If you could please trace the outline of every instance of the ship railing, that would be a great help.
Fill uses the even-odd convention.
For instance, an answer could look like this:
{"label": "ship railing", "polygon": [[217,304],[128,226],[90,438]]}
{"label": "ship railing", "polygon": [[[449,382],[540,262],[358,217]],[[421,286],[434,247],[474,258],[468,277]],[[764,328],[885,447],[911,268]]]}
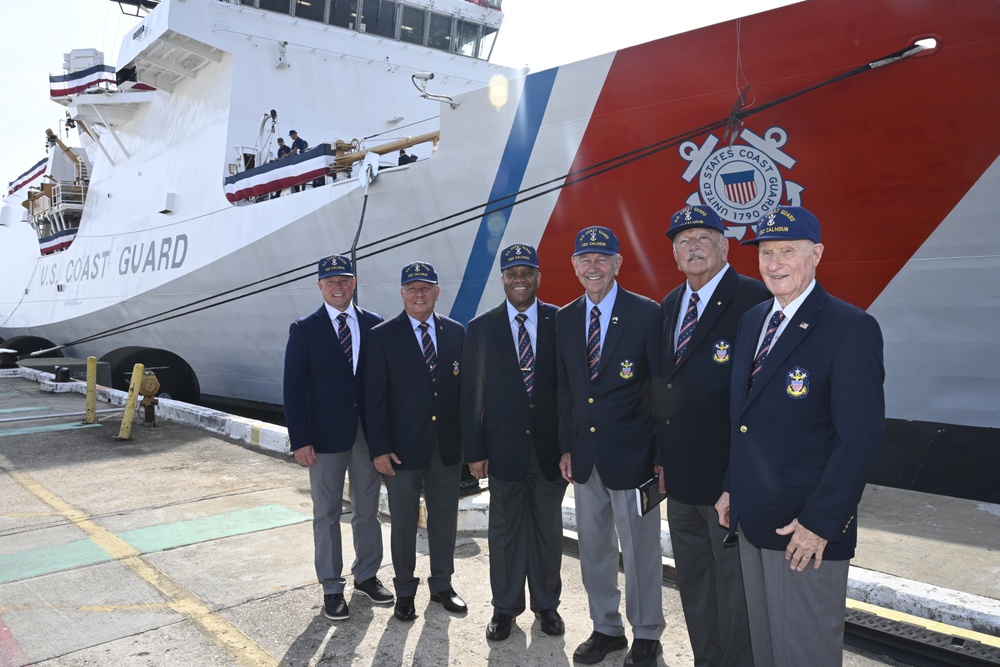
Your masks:
{"label": "ship railing", "polygon": [[335,144],[336,152],[336,159],[330,173],[349,172],[354,164],[363,161],[368,153],[374,153],[381,156],[397,152],[402,149],[407,149],[420,144],[432,142],[432,152],[436,151],[440,136],[439,130],[415,136],[402,138],[369,148],[362,148],[358,140],[347,142],[338,139]]}
{"label": "ship railing", "polygon": [[303,152],[286,158],[269,161],[262,165],[236,172],[224,179],[223,186],[225,197],[232,204],[242,205],[257,202],[350,178],[355,164],[364,160],[368,154],[385,155],[413,146],[430,142],[436,151],[440,133],[436,131],[416,136],[402,138],[369,148],[364,148],[358,139],[349,142],[338,140],[332,143],[322,143]]}
{"label": "ship railing", "polygon": [[78,226],[87,196],[88,186],[84,184],[57,181],[53,183],[44,183],[40,190],[33,191],[26,202],[30,216],[37,229],[41,229],[41,225],[48,225],[53,232],[58,232],[70,228]]}

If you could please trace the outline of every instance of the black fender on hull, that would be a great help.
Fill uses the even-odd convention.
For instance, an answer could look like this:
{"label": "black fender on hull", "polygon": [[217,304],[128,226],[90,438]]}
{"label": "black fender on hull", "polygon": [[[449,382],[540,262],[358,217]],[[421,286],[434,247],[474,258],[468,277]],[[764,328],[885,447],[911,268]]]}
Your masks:
{"label": "black fender on hull", "polygon": [[196,374],[187,362],[175,353],[160,349],[138,346],[130,346],[117,349],[102,356],[100,361],[109,363],[112,381],[112,388],[127,391],[135,364],[140,363],[148,370],[154,371],[161,386],[158,396],[194,404],[199,403],[201,398],[199,381]]}
{"label": "black fender on hull", "polygon": [[28,335],[23,335],[4,340],[0,347],[5,350],[13,350],[13,353],[9,352],[0,353],[0,368],[13,368],[18,360],[33,352],[41,350],[50,350],[39,356],[50,357],[64,357],[62,350],[52,350],[56,345],[47,339]]}

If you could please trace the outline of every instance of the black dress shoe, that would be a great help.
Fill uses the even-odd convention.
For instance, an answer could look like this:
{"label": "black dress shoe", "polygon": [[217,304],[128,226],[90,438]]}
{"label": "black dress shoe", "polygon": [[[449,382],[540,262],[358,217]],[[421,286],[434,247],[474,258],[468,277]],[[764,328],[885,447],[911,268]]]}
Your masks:
{"label": "black dress shoe", "polygon": [[414,596],[398,596],[396,600],[394,608],[394,617],[401,621],[412,621],[416,619],[416,615],[414,601]]}
{"label": "black dress shoe", "polygon": [[355,578],[354,586],[355,590],[367,595],[375,604],[387,605],[392,603],[394,599],[393,595],[382,583],[377,577],[372,577],[362,582],[358,582]]}
{"label": "black dress shoe", "polygon": [[446,611],[454,613],[464,613],[468,611],[468,607],[465,601],[452,589],[448,589],[437,593],[432,593],[430,596],[431,601],[440,603]]}
{"label": "black dress shoe", "polygon": [[563,620],[559,614],[555,609],[548,609],[534,613],[539,620],[541,629],[545,634],[553,636],[559,636],[564,634],[565,630],[565,626]]}
{"label": "black dress shoe", "polygon": [[612,636],[594,631],[589,638],[580,645],[573,654],[574,662],[582,664],[596,664],[601,662],[609,652],[625,649],[628,645],[627,639],[623,636]]}
{"label": "black dress shoe", "polygon": [[510,635],[514,618],[512,616],[495,611],[487,627],[486,634],[487,639],[493,641],[502,641],[508,638]]}
{"label": "black dress shoe", "polygon": [[328,619],[335,620],[344,620],[349,618],[349,609],[342,593],[335,594],[324,594],[324,614]]}
{"label": "black dress shoe", "polygon": [[640,639],[636,638],[633,641],[632,649],[628,652],[624,663],[624,667],[650,667],[656,663],[656,659],[662,652],[661,642],[657,640]]}

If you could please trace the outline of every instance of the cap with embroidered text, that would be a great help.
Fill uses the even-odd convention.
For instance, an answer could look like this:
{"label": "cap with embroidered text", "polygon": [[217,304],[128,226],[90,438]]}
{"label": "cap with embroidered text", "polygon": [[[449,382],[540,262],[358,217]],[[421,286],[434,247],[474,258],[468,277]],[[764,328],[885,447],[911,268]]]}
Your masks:
{"label": "cap with embroidered text", "polygon": [[619,254],[620,244],[614,232],[608,228],[599,226],[592,226],[582,230],[576,235],[574,256],[590,253],[597,253],[609,255]]}
{"label": "cap with embroidered text", "polygon": [[821,233],[820,224],[816,216],[804,208],[792,206],[780,206],[771,210],[752,226],[757,236],[741,241],[742,245],[757,244],[762,241],[777,240],[798,240],[807,239],[815,243],[821,243]]}
{"label": "cap with embroidered text", "polygon": [[514,244],[501,251],[500,260],[500,270],[503,271],[509,268],[517,266],[527,266],[537,268],[539,267],[537,253],[534,247],[524,244]]}
{"label": "cap with embroidered text", "polygon": [[722,220],[713,209],[701,206],[687,206],[673,215],[670,222],[670,227],[665,234],[672,240],[679,233],[687,229],[700,227],[713,229],[724,234],[725,230]]}
{"label": "cap with embroidered text", "polygon": [[438,283],[438,278],[434,267],[429,263],[417,261],[409,264],[402,268],[400,286],[411,282],[420,281],[436,284]]}
{"label": "cap with embroidered text", "polygon": [[321,279],[332,276],[355,276],[351,260],[348,257],[340,255],[331,255],[321,260],[318,265],[318,279]]}

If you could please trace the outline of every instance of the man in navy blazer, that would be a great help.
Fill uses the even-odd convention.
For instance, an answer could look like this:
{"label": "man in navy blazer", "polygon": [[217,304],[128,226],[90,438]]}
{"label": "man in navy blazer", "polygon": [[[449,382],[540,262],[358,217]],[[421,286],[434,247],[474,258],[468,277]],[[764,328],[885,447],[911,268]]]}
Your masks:
{"label": "man in navy blazer", "polygon": [[501,278],[506,296],[505,302],[470,321],[466,335],[463,356],[465,376],[462,382],[462,430],[465,458],[475,478],[489,477],[490,499],[488,539],[493,615],[486,632],[488,640],[501,641],[510,636],[513,619],[525,610],[525,584],[527,580],[532,610],[539,619],[543,633],[562,636],[565,625],[557,610],[561,592],[562,519],[561,502],[567,486],[559,470],[560,455],[556,408],[556,307],[535,299],[541,276],[536,250],[527,244],[513,244],[500,253]]}
{"label": "man in navy blazer", "polygon": [[772,296],[762,282],[740,275],[728,263],[729,244],[721,218],[708,206],[687,206],[672,216],[667,236],[671,239],[674,258],[687,280],[669,293],[661,303],[660,362],[654,383],[660,457],[663,469],[659,487],[667,492],[667,511],[678,586],[696,666],[752,667],[753,661],[738,549],[723,547],[726,531],[720,526],[714,506],[721,493],[729,456],[729,403],[733,345],[740,317],[749,309]]}
{"label": "man in navy blazer", "polygon": [[402,622],[416,619],[415,596],[420,580],[415,577],[417,532],[421,488],[426,502],[430,566],[428,584],[431,599],[452,613],[464,613],[468,607],[452,586],[462,451],[459,413],[461,364],[464,329],[460,323],[433,312],[440,293],[435,267],[421,261],[404,266],[401,275],[401,293],[405,311],[371,330],[365,379],[366,407],[370,452],[377,470],[385,476],[391,520],[391,554],[395,575],[393,580],[397,598],[393,615]]}
{"label": "man in navy blazer", "polygon": [[356,588],[378,604],[390,604],[394,598],[376,577],[382,558],[382,539],[378,507],[381,479],[372,464],[365,436],[362,377],[364,368],[364,351],[371,328],[382,321],[382,317],[352,304],[356,281],[350,258],[333,255],[318,262],[318,286],[325,302],[315,313],[291,323],[285,356],[283,389],[285,413],[291,451],[298,463],[309,467],[313,512],[313,528],[316,573],[324,592],[324,615],[333,620],[347,619],[350,611],[343,595],[344,587],[340,524],[345,471],[350,477],[351,523],[356,558],[352,566]]}
{"label": "man in navy blazer", "polygon": [[837,665],[842,663],[845,604],[849,559],[854,556],[857,538],[856,510],[879,451],[884,430],[883,341],[877,321],[862,310],[826,293],[814,278],[823,253],[819,220],[805,208],[780,206],[767,214],[756,224],[756,237],[743,242],[758,244],[759,266],[764,282],[775,298],[747,311],[740,323],[735,344],[731,393],[731,453],[724,493],[717,504],[721,523],[741,532],[740,547],[755,664],[780,666]]}
{"label": "man in navy blazer", "polygon": [[656,464],[651,381],[657,350],[659,308],[654,301],[621,289],[615,279],[622,264],[618,239],[609,228],[594,226],[577,233],[572,262],[585,294],[557,312],[559,436],[562,453],[560,467],[567,482],[573,482],[583,583],[587,591],[594,632],[574,651],[574,662],[596,665],[610,652],[628,647],[619,607],[621,594],[618,585],[618,547],[620,542],[626,581],[626,614],[633,629],[634,640],[624,665],[653,665],[662,649],[659,639],[665,626],[661,590],[660,506],[640,517],[636,500],[636,487],[652,477]]}

